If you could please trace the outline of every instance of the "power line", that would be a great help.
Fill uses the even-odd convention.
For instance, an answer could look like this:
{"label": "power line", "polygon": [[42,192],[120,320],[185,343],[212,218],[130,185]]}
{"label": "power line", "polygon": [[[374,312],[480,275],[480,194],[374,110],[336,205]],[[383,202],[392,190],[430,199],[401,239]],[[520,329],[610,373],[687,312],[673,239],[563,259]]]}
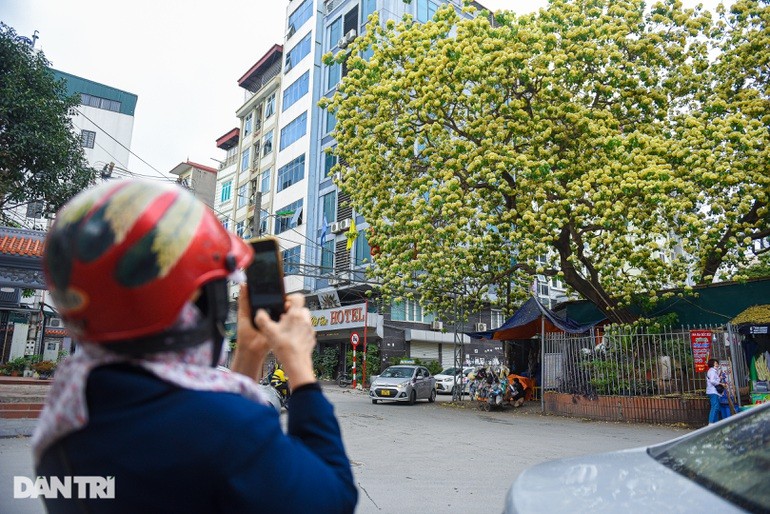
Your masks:
{"label": "power line", "polygon": [[114,137],[108,132],[92,120],[79,109],[76,108],[76,111],[114,141],[123,148],[128,151],[130,155],[132,155],[148,166],[162,177],[167,178],[163,173],[158,170],[153,166],[136,154],[129,148],[127,147],[121,142]]}

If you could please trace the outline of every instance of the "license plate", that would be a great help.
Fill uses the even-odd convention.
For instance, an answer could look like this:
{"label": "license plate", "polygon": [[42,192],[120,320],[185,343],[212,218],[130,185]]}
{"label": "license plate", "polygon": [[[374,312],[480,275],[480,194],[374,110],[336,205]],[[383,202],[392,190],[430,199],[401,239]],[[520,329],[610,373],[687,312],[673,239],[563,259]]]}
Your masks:
{"label": "license plate", "polygon": [[382,396],[390,396],[391,394],[392,393],[388,390],[384,390],[380,392],[381,397]]}

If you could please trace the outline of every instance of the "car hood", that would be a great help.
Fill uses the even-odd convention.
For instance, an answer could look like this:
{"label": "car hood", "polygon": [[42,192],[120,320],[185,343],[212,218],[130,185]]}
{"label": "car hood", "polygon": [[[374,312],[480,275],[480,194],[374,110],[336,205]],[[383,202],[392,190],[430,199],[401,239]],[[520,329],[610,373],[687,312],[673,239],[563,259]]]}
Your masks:
{"label": "car hood", "polygon": [[406,378],[386,378],[380,376],[372,382],[372,387],[379,386],[393,386],[398,385],[411,379]]}
{"label": "car hood", "polygon": [[543,463],[525,470],[515,481],[509,490],[505,502],[504,514],[546,512],[638,513],[647,514],[654,512],[718,512],[723,513],[744,512],[702,487],[660,464],[647,454],[646,447],[623,451],[566,459]]}
{"label": "car hood", "polygon": [[[438,374],[437,374],[433,377],[438,381],[440,381],[446,379],[452,379],[453,377],[452,375]],[[461,377],[458,376],[458,382],[461,381]]]}

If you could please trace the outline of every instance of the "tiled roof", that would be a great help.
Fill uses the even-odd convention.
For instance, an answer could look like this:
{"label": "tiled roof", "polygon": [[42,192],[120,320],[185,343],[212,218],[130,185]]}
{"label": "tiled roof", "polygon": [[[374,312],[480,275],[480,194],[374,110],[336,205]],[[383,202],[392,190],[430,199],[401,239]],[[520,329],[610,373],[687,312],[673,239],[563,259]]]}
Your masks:
{"label": "tiled roof", "polygon": [[0,226],[0,287],[36,288],[41,289],[45,288],[42,266],[42,256],[46,232],[17,228]]}
{"label": "tiled roof", "polygon": [[26,237],[22,235],[2,235],[0,238],[0,253],[13,255],[30,256],[34,256],[38,257],[42,256],[44,241],[36,238]]}

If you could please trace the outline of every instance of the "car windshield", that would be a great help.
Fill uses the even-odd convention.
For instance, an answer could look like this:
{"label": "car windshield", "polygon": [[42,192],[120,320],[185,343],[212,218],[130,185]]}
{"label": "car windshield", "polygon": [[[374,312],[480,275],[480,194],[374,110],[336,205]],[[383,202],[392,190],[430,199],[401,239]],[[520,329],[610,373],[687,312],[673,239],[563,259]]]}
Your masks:
{"label": "car windshield", "polygon": [[767,471],[770,466],[770,408],[753,408],[757,411],[698,434],[648,449],[650,456],[671,469],[749,511],[770,511],[770,490]]}
{"label": "car windshield", "polygon": [[440,374],[445,375],[452,375],[460,372],[458,368],[451,367],[453,368],[447,368],[440,372]]}
{"label": "car windshield", "polygon": [[413,369],[405,367],[390,367],[381,373],[380,377],[387,378],[411,378],[413,374]]}

